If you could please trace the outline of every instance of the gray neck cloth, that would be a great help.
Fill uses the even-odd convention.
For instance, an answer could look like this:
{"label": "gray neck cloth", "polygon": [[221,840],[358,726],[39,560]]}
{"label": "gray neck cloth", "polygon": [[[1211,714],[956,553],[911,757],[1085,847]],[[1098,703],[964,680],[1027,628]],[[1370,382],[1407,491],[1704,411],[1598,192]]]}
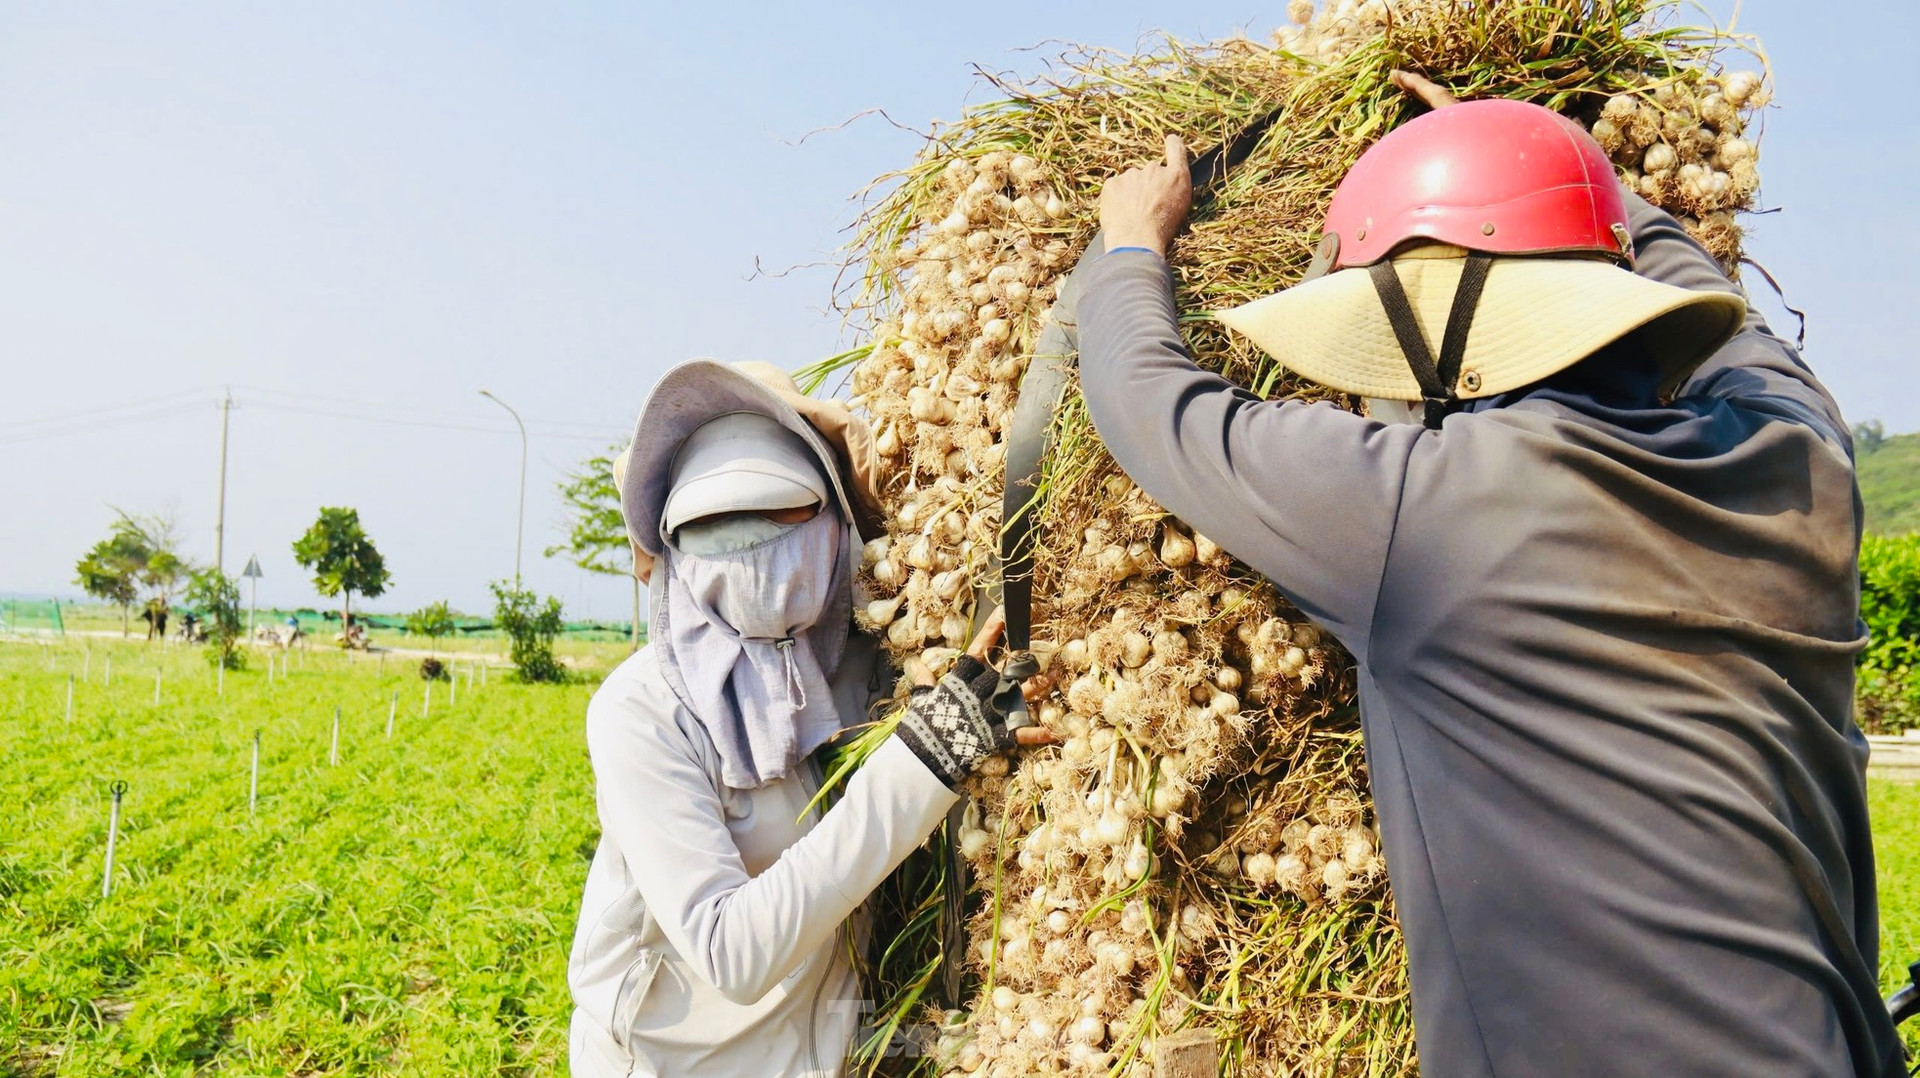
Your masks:
{"label": "gray neck cloth", "polygon": [[791,774],[800,761],[839,731],[842,724],[828,682],[839,663],[849,630],[852,601],[849,525],[831,508],[823,508],[810,522],[781,526],[757,518],[735,517],[705,526],[687,525],[664,551],[652,595],[654,643],[664,651],[661,667],[680,701],[706,729],[720,755],[724,785],[739,789],[755,789]]}

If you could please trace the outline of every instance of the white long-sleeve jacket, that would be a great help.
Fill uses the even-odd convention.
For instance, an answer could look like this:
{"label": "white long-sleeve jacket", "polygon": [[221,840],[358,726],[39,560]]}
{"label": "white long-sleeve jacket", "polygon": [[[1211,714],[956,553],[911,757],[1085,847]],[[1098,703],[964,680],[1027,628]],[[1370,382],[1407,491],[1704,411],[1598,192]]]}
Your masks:
{"label": "white long-sleeve jacket", "polygon": [[[845,1051],[865,1012],[857,980],[838,941],[840,927],[886,875],[935,828],[957,796],[901,743],[890,739],[856,773],[828,812],[807,811],[820,779],[811,765],[757,790],[734,790],[721,784],[719,756],[702,726],[675,698],[650,647],[621,664],[596,693],[588,709],[587,738],[595,776],[602,835],[589,872],[568,972],[575,1003],[571,1053],[574,1078],[717,1076],[816,1078],[840,1075]],[[856,634],[835,678],[835,695],[849,724],[862,719],[868,697],[872,645]]]}

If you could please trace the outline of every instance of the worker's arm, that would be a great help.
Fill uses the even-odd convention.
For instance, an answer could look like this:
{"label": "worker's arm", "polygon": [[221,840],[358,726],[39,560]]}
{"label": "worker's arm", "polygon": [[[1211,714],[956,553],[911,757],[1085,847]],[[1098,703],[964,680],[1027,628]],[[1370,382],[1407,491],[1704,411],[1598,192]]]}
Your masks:
{"label": "worker's arm", "polygon": [[888,739],[851,777],[841,797],[813,828],[759,875],[750,878],[727,825],[723,803],[686,729],[640,702],[602,693],[589,708],[588,737],[602,830],[621,852],[649,911],[674,949],[693,970],[727,998],[743,1005],[759,1000],[831,936],[852,911],[940,822],[957,796],[898,739]]}
{"label": "worker's arm", "polygon": [[[1794,346],[1773,334],[1760,312],[1749,303],[1747,318],[1739,333],[1708,359],[1683,387],[1682,394],[1724,400],[1763,412],[1773,412],[1813,426],[1838,445],[1850,446],[1850,435],[1837,405],[1802,360]],[[1636,272],[1647,278],[1693,290],[1741,293],[1712,258],[1673,217],[1633,193],[1626,194],[1636,253]]]}
{"label": "worker's arm", "polygon": [[1205,535],[1273,581],[1292,602],[1361,656],[1392,535],[1409,458],[1425,433],[1422,428],[1379,423],[1327,405],[1264,401],[1194,365],[1179,332],[1171,275],[1163,256],[1191,208],[1190,176],[1184,142],[1169,134],[1164,161],[1130,170],[1107,181],[1101,196],[1101,220],[1109,252],[1089,267],[1079,306],[1081,386],[1095,427],[1121,467],[1149,494]]}
{"label": "worker's arm", "polygon": [[1121,467],[1147,492],[1176,515],[1274,582],[1296,606],[1339,636],[1349,648],[1361,652],[1394,526],[1408,456],[1425,432],[1419,426],[1382,424],[1328,405],[1264,401],[1193,364],[1178,330],[1170,272],[1162,257],[1150,251],[1112,251],[1092,266],[1078,308],[1082,389],[1095,427]]}

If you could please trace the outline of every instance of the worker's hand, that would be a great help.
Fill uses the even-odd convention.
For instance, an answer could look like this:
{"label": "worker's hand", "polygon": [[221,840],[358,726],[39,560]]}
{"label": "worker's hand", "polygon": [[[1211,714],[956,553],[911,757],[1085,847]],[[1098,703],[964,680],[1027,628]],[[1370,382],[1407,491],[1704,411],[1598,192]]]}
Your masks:
{"label": "worker's hand", "polygon": [[1102,190],[1099,207],[1106,248],[1137,247],[1150,249],[1164,256],[1176,234],[1185,222],[1193,202],[1187,150],[1180,136],[1170,134],[1165,137],[1165,161],[1137,167],[1109,180]]}
{"label": "worker's hand", "polygon": [[1460,103],[1458,99],[1449,91],[1425,77],[1403,70],[1395,69],[1391,74],[1391,81],[1399,89],[1436,110]]}
{"label": "worker's hand", "polygon": [[[915,684],[910,702],[894,734],[950,787],[956,787],[993,753],[1016,746],[1028,747],[1053,743],[1055,736],[1039,725],[1008,731],[1007,716],[996,709],[993,702],[1001,674],[988,662],[989,653],[1005,629],[1004,612],[996,610],[952,668],[936,682],[923,662],[910,659],[906,667]],[[1030,697],[1046,690],[1037,678],[1023,684],[1023,693]]]}

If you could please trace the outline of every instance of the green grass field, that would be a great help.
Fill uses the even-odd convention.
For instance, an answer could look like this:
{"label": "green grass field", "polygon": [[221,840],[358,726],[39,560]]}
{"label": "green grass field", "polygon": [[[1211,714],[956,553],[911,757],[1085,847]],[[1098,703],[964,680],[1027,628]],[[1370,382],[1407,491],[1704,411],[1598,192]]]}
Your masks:
{"label": "green grass field", "polygon": [[[1920,783],[1870,782],[1869,805],[1874,828],[1882,928],[1881,945],[1881,971],[1883,995],[1908,982],[1907,964],[1920,960]],[[1905,1026],[1904,1035],[1910,1052],[1920,1060],[1920,1019]]]}
{"label": "green grass field", "polygon": [[[563,971],[581,886],[596,834],[581,724],[592,685],[517,686],[495,671],[485,687],[436,685],[429,715],[413,663],[354,662],[317,649],[269,687],[264,668],[229,675],[221,697],[201,652],[93,642],[54,649],[0,644],[0,803],[9,806],[0,861],[0,1075],[548,1074],[563,1068],[569,1004]],[[127,781],[111,898],[100,897],[111,780]],[[248,816],[248,771],[254,730],[263,733],[258,815]],[[74,721],[64,721],[67,673],[91,672],[76,691]],[[342,709],[339,766],[328,765],[334,707]],[[393,737],[384,733],[393,693],[399,696]],[[160,705],[153,705],[154,673],[163,674]]]}
{"label": "green grass field", "polygon": [[[262,667],[229,676],[221,696],[200,651],[75,640],[56,648],[0,643],[0,801],[12,815],[0,832],[0,1076],[267,1075],[529,1075],[563,1072],[569,1003],[563,970],[595,828],[581,723],[597,671],[566,687],[519,686],[497,675],[451,700],[440,683],[427,716],[413,662],[345,658],[317,648],[269,686]],[[1873,785],[1888,988],[1920,954],[1920,786]],[[127,781],[111,898],[100,897],[111,780]],[[263,733],[258,815],[248,816],[248,770],[254,730]],[[71,724],[64,717],[67,676],[85,671]],[[341,708],[340,762],[328,765],[334,707]],[[400,694],[392,738],[384,730],[393,694]],[[623,649],[590,659],[603,672]],[[154,673],[163,675],[160,705],[153,705]]]}

